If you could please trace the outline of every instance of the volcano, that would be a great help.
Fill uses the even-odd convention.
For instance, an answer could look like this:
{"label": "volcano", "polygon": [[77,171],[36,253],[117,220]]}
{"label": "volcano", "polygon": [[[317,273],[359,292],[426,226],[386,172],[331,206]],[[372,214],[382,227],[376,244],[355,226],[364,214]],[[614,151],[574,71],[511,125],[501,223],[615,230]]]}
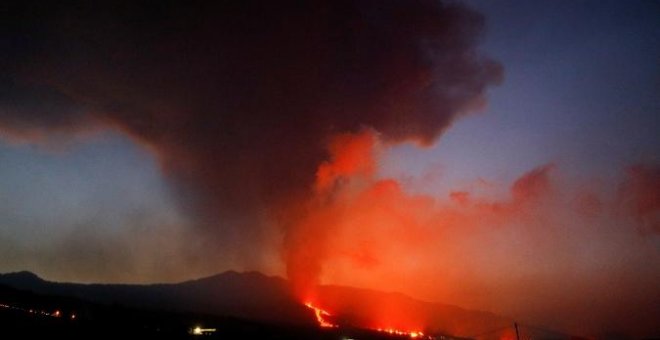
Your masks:
{"label": "volcano", "polygon": [[420,301],[399,293],[392,293],[342,286],[322,286],[318,288],[317,300],[311,306],[297,300],[291,292],[289,282],[285,279],[254,272],[239,273],[234,271],[229,271],[217,275],[173,284],[84,284],[47,281],[30,272],[0,274],[0,284],[41,294],[78,298],[100,303],[165,311],[202,313],[221,316],[230,316],[270,322],[304,325],[319,325],[319,320],[326,322],[325,326],[352,327],[394,332],[438,334],[448,334],[458,336],[467,336],[512,324],[513,320],[487,312],[468,310],[456,306]]}

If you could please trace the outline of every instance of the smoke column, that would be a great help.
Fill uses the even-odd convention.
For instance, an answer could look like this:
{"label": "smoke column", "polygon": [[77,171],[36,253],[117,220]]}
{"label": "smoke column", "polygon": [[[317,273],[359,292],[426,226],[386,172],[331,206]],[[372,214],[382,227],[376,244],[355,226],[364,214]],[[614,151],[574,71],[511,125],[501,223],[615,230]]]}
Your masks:
{"label": "smoke column", "polygon": [[310,197],[350,169],[319,169],[326,182],[317,181],[317,166],[331,157],[326,146],[339,135],[373,129],[386,144],[411,141],[428,146],[458,117],[483,105],[485,89],[501,80],[501,66],[475,50],[484,22],[481,15],[460,4],[431,1],[359,1],[292,1],[213,1],[185,4],[181,2],[110,2],[50,3],[23,1],[8,4],[2,15],[10,33],[3,43],[0,107],[0,131],[8,140],[46,143],[55,136],[85,135],[105,128],[123,132],[155,154],[163,171],[175,189],[180,203],[196,220],[195,224],[217,248],[235,249],[234,244],[251,243],[257,248],[269,230],[284,228],[285,235],[292,224],[281,217]]}

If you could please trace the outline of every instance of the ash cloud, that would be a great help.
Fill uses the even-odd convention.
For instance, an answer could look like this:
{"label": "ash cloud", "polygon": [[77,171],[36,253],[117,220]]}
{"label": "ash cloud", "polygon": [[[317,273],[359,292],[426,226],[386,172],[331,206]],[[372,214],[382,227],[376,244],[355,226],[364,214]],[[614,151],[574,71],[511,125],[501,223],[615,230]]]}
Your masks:
{"label": "ash cloud", "polygon": [[482,105],[486,89],[500,81],[502,71],[498,63],[479,54],[475,49],[485,21],[481,15],[463,5],[429,1],[363,1],[215,1],[188,3],[172,1],[154,2],[57,2],[24,1],[5,3],[1,12],[8,29],[3,30],[0,87],[0,133],[7,138],[31,141],[56,133],[80,133],[104,126],[124,132],[156,154],[163,170],[178,191],[181,202],[210,235],[229,244],[248,240],[257,241],[272,215],[311,194],[317,166],[329,156],[324,146],[334,134],[374,129],[387,144],[411,140],[423,145],[432,143],[456,118]]}
{"label": "ash cloud", "polygon": [[[619,193],[612,195],[612,186],[597,192],[585,191],[581,184],[574,187],[561,185],[561,172],[554,163],[541,165],[521,175],[512,183],[502,183],[509,191],[504,197],[490,198],[459,188],[442,197],[412,192],[398,179],[378,177],[371,169],[371,164],[378,164],[379,149],[382,145],[372,131],[340,136],[329,144],[331,159],[319,166],[316,195],[303,206],[287,237],[286,258],[288,274],[301,298],[332,306],[336,301],[326,301],[317,287],[318,282],[324,282],[402,292],[431,301],[440,301],[476,309],[495,310],[525,323],[544,325],[571,333],[600,337],[612,330],[641,338],[657,333],[658,295],[655,280],[658,274],[657,238],[636,233],[636,229],[647,230],[658,224],[658,214],[655,166],[651,164],[633,166],[619,186]],[[398,307],[373,301],[364,305],[375,327],[418,327],[423,318],[399,315]],[[457,325],[454,334],[469,334],[463,325]],[[352,309],[338,311],[350,313]]]}
{"label": "ash cloud", "polygon": [[627,168],[627,175],[625,180],[619,187],[618,203],[620,204],[619,211],[633,218],[637,223],[639,230],[644,233],[660,233],[660,165],[654,164],[637,164]]}

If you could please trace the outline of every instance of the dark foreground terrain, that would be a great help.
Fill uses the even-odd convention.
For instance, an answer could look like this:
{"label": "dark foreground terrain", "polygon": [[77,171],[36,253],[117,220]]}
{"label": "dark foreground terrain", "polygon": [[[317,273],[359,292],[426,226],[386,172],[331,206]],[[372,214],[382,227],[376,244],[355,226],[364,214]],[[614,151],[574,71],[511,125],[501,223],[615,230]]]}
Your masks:
{"label": "dark foreground terrain", "polygon": [[[74,298],[37,294],[0,285],[0,320],[1,330],[0,339],[100,339],[136,338],[153,339],[346,339],[404,339],[409,337],[397,336],[359,329],[324,329],[311,325],[269,323],[238,318],[189,313],[167,312],[96,303]],[[209,334],[193,334],[196,327],[216,330]]]}
{"label": "dark foreground terrain", "polygon": [[[30,272],[0,274],[0,339],[30,339],[34,338],[79,339],[153,338],[162,339],[343,339],[412,339],[411,334],[399,335],[381,332],[368,328],[386,315],[397,315],[390,325],[395,328],[397,319],[424,320],[426,327],[409,331],[424,331],[423,335],[416,334],[415,339],[445,339],[470,338],[487,340],[516,338],[513,320],[485,312],[467,310],[454,306],[420,301],[400,294],[337,286],[320,286],[316,302],[333,313],[329,320],[339,328],[320,328],[313,309],[308,308],[292,295],[288,282],[282,278],[266,276],[256,272],[240,273],[228,272],[200,279],[171,284],[84,284],[47,281]],[[575,339],[571,335],[517,323],[520,339]],[[214,329],[208,335],[202,329]]]}
{"label": "dark foreground terrain", "polygon": [[[195,323],[198,315],[235,317],[231,320],[250,320],[259,322],[259,326],[294,324],[296,329],[307,328],[317,331],[318,326],[314,313],[291,294],[289,283],[282,278],[266,276],[256,272],[240,273],[228,272],[200,279],[171,284],[152,284],[146,285],[124,284],[84,284],[47,281],[30,272],[0,274],[0,285],[47,296],[67,297],[105,306],[122,306],[149,311],[168,312],[195,316],[185,322]],[[427,327],[422,330],[431,334],[447,334],[466,337],[513,325],[513,320],[485,312],[467,310],[455,306],[424,302],[399,294],[337,286],[320,286],[316,300],[319,304],[331,311],[348,311],[335,316],[343,326],[356,325],[373,325],[388,315],[404,316],[416,320],[423,320]],[[397,328],[396,319],[389,326]]]}

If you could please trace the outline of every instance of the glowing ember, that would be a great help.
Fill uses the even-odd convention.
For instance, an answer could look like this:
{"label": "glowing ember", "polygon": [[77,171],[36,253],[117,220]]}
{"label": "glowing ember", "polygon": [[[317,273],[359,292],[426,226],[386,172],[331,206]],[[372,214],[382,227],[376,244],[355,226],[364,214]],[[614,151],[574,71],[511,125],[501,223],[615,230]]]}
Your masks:
{"label": "glowing ember", "polygon": [[339,327],[325,319],[327,317],[331,316],[331,314],[324,310],[320,308],[315,306],[312,303],[308,302],[304,305],[313,310],[314,310],[317,321],[320,327],[328,328]]}

